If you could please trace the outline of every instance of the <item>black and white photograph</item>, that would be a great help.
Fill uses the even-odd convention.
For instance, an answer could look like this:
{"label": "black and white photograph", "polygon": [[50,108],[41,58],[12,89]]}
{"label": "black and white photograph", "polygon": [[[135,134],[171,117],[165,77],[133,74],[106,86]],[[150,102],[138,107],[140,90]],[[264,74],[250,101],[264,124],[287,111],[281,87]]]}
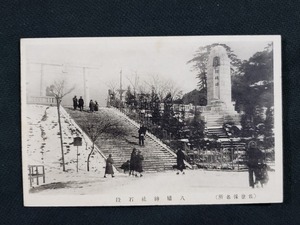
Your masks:
{"label": "black and white photograph", "polygon": [[283,201],[282,121],[281,59],[281,37],[277,35],[262,36],[185,36],[70,38],[35,38],[21,39],[21,94],[23,193],[25,206],[130,206],[228,204],[279,203]]}

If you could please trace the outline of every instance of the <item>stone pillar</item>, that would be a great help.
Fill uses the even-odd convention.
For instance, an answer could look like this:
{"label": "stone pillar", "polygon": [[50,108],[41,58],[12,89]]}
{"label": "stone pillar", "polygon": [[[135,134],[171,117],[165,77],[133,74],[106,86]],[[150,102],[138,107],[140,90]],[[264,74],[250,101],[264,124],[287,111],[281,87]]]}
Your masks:
{"label": "stone pillar", "polygon": [[219,101],[224,103],[228,107],[232,107],[231,92],[231,80],[230,61],[225,48],[221,46],[216,46],[212,48],[209,56],[207,67],[207,105],[213,105],[215,101]]}
{"label": "stone pillar", "polygon": [[83,97],[84,101],[84,105],[87,106],[88,106],[90,101],[89,90],[89,86],[87,72],[87,68],[85,67],[83,67],[83,81],[84,95]]}
{"label": "stone pillar", "polygon": [[45,83],[44,80],[44,66],[46,65],[42,64],[41,65],[41,70],[40,85],[40,96],[43,97],[41,96],[46,96],[46,88],[44,84]]}

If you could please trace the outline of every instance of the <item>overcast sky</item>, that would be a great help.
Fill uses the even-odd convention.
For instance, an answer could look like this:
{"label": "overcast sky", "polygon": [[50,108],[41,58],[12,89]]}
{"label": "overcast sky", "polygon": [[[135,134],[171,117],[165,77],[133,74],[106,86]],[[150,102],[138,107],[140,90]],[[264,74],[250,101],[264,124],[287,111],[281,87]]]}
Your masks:
{"label": "overcast sky", "polygon": [[[191,70],[192,64],[187,64],[187,61],[191,59],[199,47],[214,43],[223,43],[229,45],[239,59],[246,60],[250,58],[255,52],[263,50],[270,42],[271,38],[261,36],[255,39],[250,36],[238,37],[228,37],[224,36],[214,37],[194,37],[164,37],[160,38],[156,37],[140,38],[98,38],[46,39],[26,39],[23,43],[22,59],[27,64],[26,75],[26,82],[31,84],[31,89],[38,89],[40,73],[39,66],[31,63],[36,62],[65,64],[96,67],[88,69],[88,74],[90,89],[90,99],[96,99],[103,105],[107,96],[108,84],[112,82],[118,83],[121,69],[123,76],[123,87],[127,87],[129,83],[128,78],[132,78],[136,72],[142,81],[149,78],[152,75],[158,75],[163,79],[170,79],[174,81],[184,93],[191,91],[197,87],[196,73]],[[79,68],[71,70],[66,65],[64,76],[68,76],[73,80],[82,81],[82,69]],[[44,71],[48,78],[52,74],[61,72],[61,68],[57,67],[49,66]]]}

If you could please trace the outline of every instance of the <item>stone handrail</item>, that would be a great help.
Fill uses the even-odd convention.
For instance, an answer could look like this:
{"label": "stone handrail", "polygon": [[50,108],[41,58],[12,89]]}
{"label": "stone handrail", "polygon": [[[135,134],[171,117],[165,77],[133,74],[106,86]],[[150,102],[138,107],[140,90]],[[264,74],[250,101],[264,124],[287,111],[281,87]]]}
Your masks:
{"label": "stone handrail", "polygon": [[[156,136],[151,133],[147,132],[147,136],[148,136],[158,144],[166,150],[172,155],[176,157],[178,156],[165,144],[160,141]],[[132,124],[136,127],[139,128],[140,126],[137,122],[129,118],[126,114],[114,107],[111,107],[111,109],[112,109],[118,113],[126,119]],[[189,163],[185,161],[185,165],[191,169],[192,169],[192,167]]]}
{"label": "stone handrail", "polygon": [[30,104],[35,104],[50,105],[54,105],[56,104],[56,100],[55,97],[49,96],[29,96],[27,99],[27,103]]}
{"label": "stone handrail", "polygon": [[[75,121],[75,120],[71,118],[71,117],[62,106],[61,109],[61,114],[68,118],[72,121],[72,126],[73,124],[75,128],[79,130],[82,135],[83,139],[90,145],[92,145],[92,141],[89,137],[81,128]],[[102,152],[96,145],[95,143],[94,148],[101,156],[102,157],[103,157],[106,162],[107,158]],[[119,172],[117,168],[113,165],[114,171],[115,171]]]}

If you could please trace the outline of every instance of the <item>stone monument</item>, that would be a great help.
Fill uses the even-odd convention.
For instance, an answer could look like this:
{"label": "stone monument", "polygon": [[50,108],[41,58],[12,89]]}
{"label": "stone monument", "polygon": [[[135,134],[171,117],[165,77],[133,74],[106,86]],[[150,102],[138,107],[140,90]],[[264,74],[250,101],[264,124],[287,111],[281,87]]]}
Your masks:
{"label": "stone monument", "polygon": [[237,126],[240,122],[239,115],[235,110],[234,106],[235,104],[232,100],[232,93],[231,76],[230,59],[227,54],[226,50],[223,46],[219,45],[212,48],[208,58],[207,69],[207,105],[204,109],[202,113],[205,121],[206,121],[207,127],[221,127],[226,122],[234,122]]}

